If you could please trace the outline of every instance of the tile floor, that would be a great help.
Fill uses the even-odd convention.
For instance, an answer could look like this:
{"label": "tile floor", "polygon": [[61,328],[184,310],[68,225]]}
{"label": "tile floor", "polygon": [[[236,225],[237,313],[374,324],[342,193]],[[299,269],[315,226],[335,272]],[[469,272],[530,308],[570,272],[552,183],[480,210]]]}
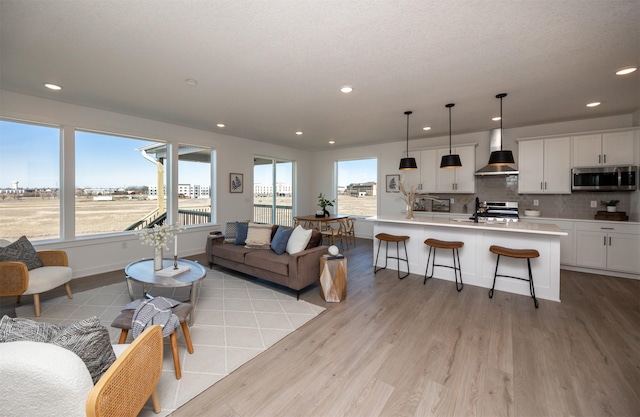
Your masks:
{"label": "tile floor", "polygon": [[[199,287],[193,326],[189,326],[195,352],[188,355],[181,330],[178,341],[182,371],[182,379],[176,381],[170,345],[165,337],[165,355],[163,373],[159,385],[159,393],[162,409],[160,416],[165,416],[269,347],[325,310],[320,307],[245,279],[236,277],[231,272],[207,269],[207,275]],[[121,283],[75,294],[72,300],[65,296],[41,302],[42,315],[38,320],[64,325],[95,315],[109,330],[113,344],[117,342],[121,330],[109,327],[112,321],[130,300],[124,279]],[[188,299],[188,288],[172,289],[152,289],[151,293],[181,300]],[[16,307],[16,316],[35,319],[32,303]],[[139,416],[157,416],[148,404]],[[141,287],[134,287],[138,297],[143,293]]]}

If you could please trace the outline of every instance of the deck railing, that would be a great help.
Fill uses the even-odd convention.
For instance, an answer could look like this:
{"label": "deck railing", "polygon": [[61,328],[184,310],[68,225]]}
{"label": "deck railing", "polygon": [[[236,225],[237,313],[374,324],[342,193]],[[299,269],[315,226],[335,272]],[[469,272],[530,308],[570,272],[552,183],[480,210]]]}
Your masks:
{"label": "deck railing", "polygon": [[[286,226],[293,226],[293,213],[292,206],[276,205],[275,208],[275,224]],[[266,223],[272,223],[273,213],[273,206],[271,205],[254,204],[253,219],[255,222]]]}

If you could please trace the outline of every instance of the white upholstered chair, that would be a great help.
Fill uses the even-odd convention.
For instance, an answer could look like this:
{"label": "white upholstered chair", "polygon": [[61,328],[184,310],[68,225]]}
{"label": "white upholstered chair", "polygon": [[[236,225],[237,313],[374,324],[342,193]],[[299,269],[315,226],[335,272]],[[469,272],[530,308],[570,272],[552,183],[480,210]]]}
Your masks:
{"label": "white upholstered chair", "polygon": [[2,381],[0,385],[0,416],[7,417],[38,416],[63,416],[67,417],[104,416],[135,417],[151,396],[155,413],[161,412],[157,391],[157,385],[162,374],[163,352],[163,341],[161,327],[156,325],[148,328],[129,345],[113,345],[117,358],[94,386],[90,374],[84,362],[74,352],[50,343],[24,341],[0,343],[0,373]]}
{"label": "white upholstered chair", "polygon": [[[22,295],[32,295],[35,309],[35,316],[40,318],[40,294],[46,292],[63,285],[69,298],[73,298],[69,282],[72,277],[72,269],[68,267],[68,260],[66,252],[61,250],[38,251],[38,256],[43,264],[43,267],[28,270],[26,265],[21,262],[0,262],[0,296],[17,296],[20,303]],[[12,243],[4,239],[0,239],[0,247],[4,247]]]}

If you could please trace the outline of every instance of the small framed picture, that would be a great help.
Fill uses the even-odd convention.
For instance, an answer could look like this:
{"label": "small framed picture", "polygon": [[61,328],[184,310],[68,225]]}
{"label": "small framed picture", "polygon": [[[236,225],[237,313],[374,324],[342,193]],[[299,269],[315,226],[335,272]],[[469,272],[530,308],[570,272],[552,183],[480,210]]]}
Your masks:
{"label": "small framed picture", "polygon": [[239,173],[230,173],[230,184],[229,182],[230,189],[230,193],[243,193],[243,174]]}
{"label": "small framed picture", "polygon": [[432,201],[432,211],[435,212],[450,212],[450,199],[443,199],[441,200],[436,200]]}
{"label": "small framed picture", "polygon": [[386,192],[399,192],[399,189],[400,175],[386,175]]}

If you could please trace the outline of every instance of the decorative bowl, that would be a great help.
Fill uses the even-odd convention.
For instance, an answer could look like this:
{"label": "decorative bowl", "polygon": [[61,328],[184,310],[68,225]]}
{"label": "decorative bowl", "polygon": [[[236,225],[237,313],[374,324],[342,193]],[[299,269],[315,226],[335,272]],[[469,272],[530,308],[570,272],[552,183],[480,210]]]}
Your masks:
{"label": "decorative bowl", "polygon": [[541,215],[540,211],[536,210],[525,210],[524,214],[528,217],[538,217]]}

